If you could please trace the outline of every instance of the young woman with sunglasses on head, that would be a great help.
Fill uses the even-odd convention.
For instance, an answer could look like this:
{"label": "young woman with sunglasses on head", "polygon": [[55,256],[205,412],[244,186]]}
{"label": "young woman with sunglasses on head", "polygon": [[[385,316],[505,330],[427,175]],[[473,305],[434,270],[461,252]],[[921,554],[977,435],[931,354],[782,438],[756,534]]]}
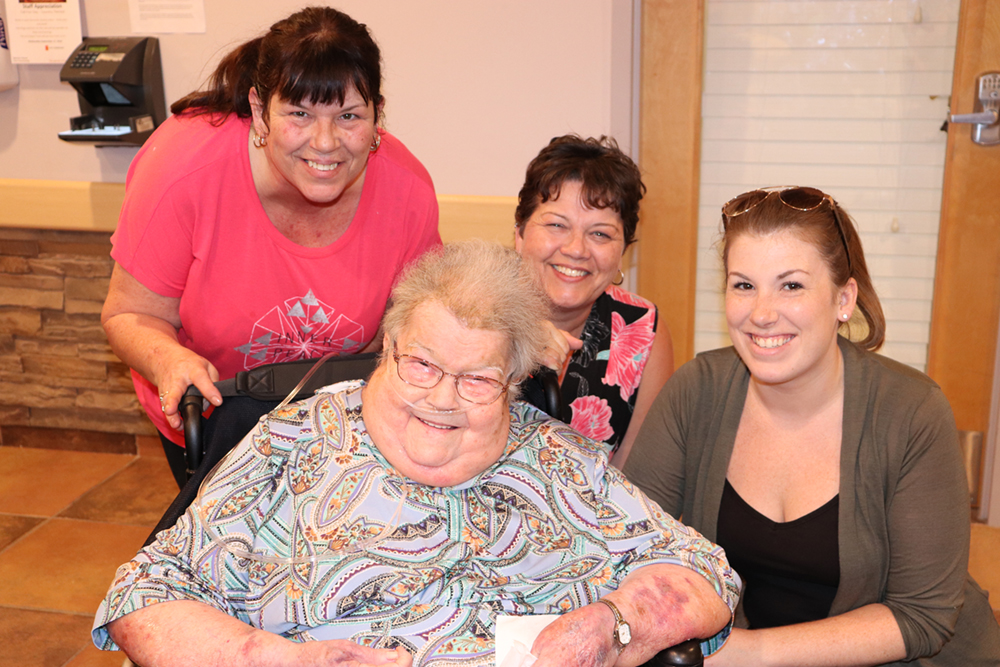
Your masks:
{"label": "young woman with sunglasses on head", "polygon": [[[853,222],[832,198],[814,188],[761,189],[740,195],[723,206],[722,256],[726,274],[726,315],[733,346],[699,355],[670,378],[647,416],[623,472],[666,510],[722,546],[746,584],[736,626],[726,646],[708,661],[707,665],[872,665],[901,663],[942,666],[996,665],[1000,659],[1000,632],[984,591],[968,576],[969,499],[953,415],[938,385],[918,371],[873,353],[884,343],[885,321]],[[863,320],[864,330],[857,344],[842,336]]]}

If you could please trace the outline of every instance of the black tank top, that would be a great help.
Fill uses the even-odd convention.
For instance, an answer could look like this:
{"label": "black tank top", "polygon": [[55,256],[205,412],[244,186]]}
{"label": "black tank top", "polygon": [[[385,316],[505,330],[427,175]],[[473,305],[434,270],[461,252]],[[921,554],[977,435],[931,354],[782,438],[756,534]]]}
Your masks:
{"label": "black tank top", "polygon": [[823,506],[800,518],[784,523],[774,522],[747,504],[726,480],[719,511],[716,540],[725,550],[731,564],[744,580],[743,606],[750,628],[776,627],[826,618],[838,588],[840,575],[839,565],[838,524],[839,495],[833,498]]}

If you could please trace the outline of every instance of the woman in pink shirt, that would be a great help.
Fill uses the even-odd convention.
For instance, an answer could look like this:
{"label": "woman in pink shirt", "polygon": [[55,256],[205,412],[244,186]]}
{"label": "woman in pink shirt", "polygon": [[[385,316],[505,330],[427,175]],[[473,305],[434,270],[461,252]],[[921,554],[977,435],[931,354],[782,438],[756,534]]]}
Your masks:
{"label": "woman in pink shirt", "polygon": [[383,107],[380,52],[366,27],[335,9],[310,6],[274,24],[267,33],[240,46],[223,58],[205,88],[172,104],[173,114],[139,151],[128,172],[126,195],[111,253],[116,262],[101,319],[114,353],[131,366],[139,400],[159,431],[178,483],[184,483],[184,468],[179,401],[187,386],[195,384],[214,406],[222,401],[212,382],[265,363],[316,357],[332,351],[347,354],[378,348],[381,336],[376,335],[392,283],[402,267],[439,242],[437,203],[431,179],[422,165],[397,139],[378,126]]}

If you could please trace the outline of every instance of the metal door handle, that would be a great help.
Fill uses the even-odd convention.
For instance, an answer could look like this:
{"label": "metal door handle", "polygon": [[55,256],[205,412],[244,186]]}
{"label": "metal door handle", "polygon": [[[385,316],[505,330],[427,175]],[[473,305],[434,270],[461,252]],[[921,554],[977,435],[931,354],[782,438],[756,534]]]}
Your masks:
{"label": "metal door handle", "polygon": [[964,123],[971,124],[992,125],[997,123],[1000,117],[996,110],[990,109],[979,113],[961,114],[954,114],[950,115],[950,123]]}
{"label": "metal door handle", "polygon": [[977,77],[977,94],[974,106],[974,113],[964,114],[954,114],[949,116],[950,123],[959,123],[972,124],[971,137],[974,143],[986,146],[1000,144],[1000,124],[998,120],[1000,116],[1000,72],[987,72]]}

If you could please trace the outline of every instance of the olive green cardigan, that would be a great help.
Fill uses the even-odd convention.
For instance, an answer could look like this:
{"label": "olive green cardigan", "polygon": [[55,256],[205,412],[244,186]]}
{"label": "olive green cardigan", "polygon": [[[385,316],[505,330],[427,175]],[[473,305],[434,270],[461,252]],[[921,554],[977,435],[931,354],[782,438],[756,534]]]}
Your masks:
{"label": "olive green cardigan", "polygon": [[[839,499],[839,534],[840,584],[829,615],[834,616],[871,603],[883,603],[894,613],[906,645],[908,665],[963,667],[1000,664],[1000,633],[986,596],[967,573],[970,532],[967,483],[957,441],[957,432],[950,406],[937,385],[926,376],[905,365],[863,350],[841,337],[845,390]],[[625,475],[665,509],[714,541],[723,487],[748,388],[749,372],[732,347],[700,354],[669,379],[646,418],[624,469]]]}

